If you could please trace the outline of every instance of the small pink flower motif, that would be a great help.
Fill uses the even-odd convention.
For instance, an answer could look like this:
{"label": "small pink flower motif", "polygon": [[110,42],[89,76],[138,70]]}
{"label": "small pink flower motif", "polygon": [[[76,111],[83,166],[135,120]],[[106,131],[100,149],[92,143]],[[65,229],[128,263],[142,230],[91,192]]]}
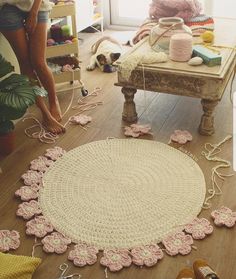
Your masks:
{"label": "small pink flower motif", "polygon": [[80,115],[73,116],[70,118],[70,122],[74,124],[79,124],[83,126],[87,124],[92,121],[92,117],[82,114],[78,114]]}
{"label": "small pink flower motif", "polygon": [[13,250],[17,249],[20,245],[20,235],[17,231],[13,230],[12,231],[6,230],[0,230],[0,252],[4,252],[8,251],[12,249]]}
{"label": "small pink flower motif", "polygon": [[43,250],[48,253],[52,253],[63,254],[67,249],[69,244],[71,244],[71,240],[68,238],[57,232],[53,232],[53,233],[49,235],[44,237],[41,242],[42,242],[43,246]]}
{"label": "small pink flower motif", "polygon": [[38,188],[33,186],[29,187],[31,186],[23,186],[15,192],[15,195],[21,198],[22,201],[28,201],[33,199],[37,199],[39,194],[38,193]]}
{"label": "small pink flower motif", "polygon": [[169,256],[174,256],[178,254],[179,253],[182,255],[186,255],[190,253],[191,251],[191,245],[193,244],[193,240],[192,236],[184,234],[184,232],[178,232],[174,234],[169,236],[162,241],[166,249],[167,254],[171,255]]}
{"label": "small pink flower motif", "polygon": [[129,126],[127,126],[124,128],[125,132],[125,136],[128,136],[136,138],[143,135],[150,134],[151,128],[149,125],[141,125],[137,124],[133,124]]}
{"label": "small pink flower motif", "polygon": [[38,158],[32,161],[31,161],[30,165],[30,169],[32,170],[41,172],[45,172],[48,168],[53,162],[54,161],[50,160],[47,158],[43,156],[39,156]]}
{"label": "small pink flower motif", "polygon": [[27,185],[31,186],[33,184],[40,184],[42,183],[42,179],[43,173],[41,172],[36,171],[32,170],[30,170],[28,171],[20,177],[24,180],[24,184]]}
{"label": "small pink flower motif", "polygon": [[180,144],[184,144],[188,142],[188,141],[192,141],[193,137],[192,136],[188,131],[184,130],[175,130],[173,134],[170,137],[171,140]]}
{"label": "small pink flower motif", "polygon": [[234,212],[230,209],[226,207],[222,206],[220,209],[216,210],[214,210],[211,214],[211,215],[214,220],[215,225],[219,226],[223,226],[224,225],[229,228],[231,228],[235,225],[236,221],[236,212]]}
{"label": "small pink flower motif", "polygon": [[185,232],[186,232],[192,235],[193,239],[203,239],[208,235],[210,235],[213,231],[213,227],[207,219],[203,218],[195,218],[191,223],[187,224],[184,228]]}
{"label": "small pink flower motif", "polygon": [[132,264],[132,260],[130,256],[129,255],[129,251],[125,249],[111,249],[107,250],[104,250],[103,255],[103,256],[100,260],[101,265],[108,267],[111,270],[109,271],[115,272],[120,270],[124,268],[122,267],[128,267]]}
{"label": "small pink flower motif", "polygon": [[54,161],[55,161],[61,157],[67,152],[60,147],[55,147],[53,148],[47,149],[45,155],[45,156]]}
{"label": "small pink flower motif", "polygon": [[34,200],[29,201],[31,202],[24,202],[19,205],[17,210],[16,215],[22,217],[26,220],[27,220],[31,219],[34,215],[38,215],[42,213],[42,210],[41,210],[38,202]]}
{"label": "small pink flower motif", "polygon": [[133,263],[139,266],[145,266],[150,267],[155,265],[158,261],[162,259],[164,255],[162,251],[158,245],[154,244],[153,245],[141,246],[142,247],[133,248],[131,251],[132,259]]}
{"label": "small pink flower motif", "polygon": [[41,238],[45,236],[47,234],[52,232],[53,231],[53,227],[50,223],[50,222],[45,219],[45,217],[41,216],[36,216],[35,218],[31,220],[26,223],[26,228],[27,226],[26,233],[28,235],[35,235],[36,237]]}
{"label": "small pink flower motif", "polygon": [[74,250],[70,251],[68,258],[68,260],[74,261],[73,262],[75,266],[77,266],[82,267],[86,265],[92,265],[96,263],[97,261],[97,256],[98,252],[99,252],[97,248],[93,246],[85,244],[86,243],[82,243],[74,246]]}

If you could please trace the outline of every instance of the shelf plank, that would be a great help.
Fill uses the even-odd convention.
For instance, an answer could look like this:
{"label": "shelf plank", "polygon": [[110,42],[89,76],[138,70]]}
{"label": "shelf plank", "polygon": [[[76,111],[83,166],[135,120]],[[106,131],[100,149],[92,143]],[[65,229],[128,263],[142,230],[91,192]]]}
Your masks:
{"label": "shelf plank", "polygon": [[73,72],[63,72],[59,74],[53,73],[53,78],[54,76],[55,83],[60,83],[76,81],[78,80],[79,82],[81,79],[81,72],[79,68],[78,70],[77,70]]}
{"label": "shelf plank", "polygon": [[55,5],[52,10],[50,14],[50,18],[56,18],[70,16],[75,16],[75,5],[73,4],[67,4],[63,5]]}
{"label": "shelf plank", "polygon": [[72,54],[77,54],[79,53],[78,42],[72,42],[74,43],[58,45],[47,47],[46,52],[46,58],[54,57],[58,56],[62,56]]}

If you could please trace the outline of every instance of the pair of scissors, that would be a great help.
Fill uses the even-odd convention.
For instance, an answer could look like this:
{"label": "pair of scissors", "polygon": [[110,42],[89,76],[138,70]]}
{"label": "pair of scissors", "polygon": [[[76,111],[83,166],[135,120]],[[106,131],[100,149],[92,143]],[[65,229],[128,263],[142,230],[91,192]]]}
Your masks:
{"label": "pair of scissors", "polygon": [[64,263],[62,264],[61,264],[59,268],[61,272],[61,274],[59,278],[56,279],[72,279],[76,278],[80,279],[82,277],[81,275],[77,273],[69,275],[65,275],[65,274],[68,270],[69,268],[68,264]]}

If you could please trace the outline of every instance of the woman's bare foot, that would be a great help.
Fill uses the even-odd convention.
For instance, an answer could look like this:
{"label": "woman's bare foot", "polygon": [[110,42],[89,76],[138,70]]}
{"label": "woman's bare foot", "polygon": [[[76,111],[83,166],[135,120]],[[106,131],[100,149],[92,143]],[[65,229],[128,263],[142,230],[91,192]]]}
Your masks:
{"label": "woman's bare foot", "polygon": [[61,124],[54,118],[51,116],[44,116],[43,119],[43,125],[47,131],[52,133],[57,134],[64,133],[65,131],[65,127]]}
{"label": "woman's bare foot", "polygon": [[58,100],[56,97],[56,100],[54,104],[50,104],[50,112],[51,114],[57,122],[61,122],[62,118],[62,115],[60,105]]}

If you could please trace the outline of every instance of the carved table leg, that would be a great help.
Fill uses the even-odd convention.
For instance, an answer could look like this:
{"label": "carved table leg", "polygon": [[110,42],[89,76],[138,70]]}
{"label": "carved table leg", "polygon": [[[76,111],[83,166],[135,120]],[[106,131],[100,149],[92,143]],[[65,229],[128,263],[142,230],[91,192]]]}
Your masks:
{"label": "carved table leg", "polygon": [[203,108],[204,113],[201,119],[201,122],[199,128],[199,132],[201,135],[205,135],[209,136],[215,133],[214,124],[214,118],[213,113],[216,106],[219,102],[220,101],[215,101],[202,99],[201,103]]}
{"label": "carved table leg", "polygon": [[124,93],[125,100],[123,108],[122,119],[125,121],[129,122],[133,122],[137,121],[137,114],[135,105],[134,100],[134,96],[137,91],[136,89],[132,88],[123,87],[121,91],[122,91],[123,95]]}

